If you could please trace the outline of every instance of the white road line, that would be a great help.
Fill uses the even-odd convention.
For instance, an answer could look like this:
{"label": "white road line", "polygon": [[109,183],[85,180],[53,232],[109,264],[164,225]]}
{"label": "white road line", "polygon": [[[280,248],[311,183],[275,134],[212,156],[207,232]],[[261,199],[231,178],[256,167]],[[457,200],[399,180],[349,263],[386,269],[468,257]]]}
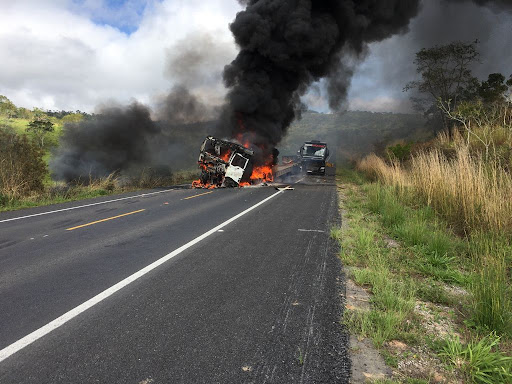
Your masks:
{"label": "white road line", "polygon": [[326,231],[322,230],[308,229],[298,229],[298,231],[303,232],[316,232],[323,233]]}
{"label": "white road line", "polygon": [[231,223],[283,192],[279,191],[215,227],[163,257],[154,262],[142,269],[126,278],[64,314],[47,324],[1,350],[0,351],[0,362],[1,362],[22,349],[46,335],[82,313],[115,293],[174,257]]}
{"label": "white road line", "polygon": [[169,192],[175,189],[170,189],[168,190],[160,191],[148,193],[140,194],[141,195],[132,196],[94,203],[78,206],[67,208],[51,211],[34,214],[18,217],[8,219],[0,220],[0,223],[18,220],[32,217],[44,215],[61,212],[71,210],[87,207],[119,201],[124,200],[131,199],[139,197],[144,197],[156,194],[164,193]]}

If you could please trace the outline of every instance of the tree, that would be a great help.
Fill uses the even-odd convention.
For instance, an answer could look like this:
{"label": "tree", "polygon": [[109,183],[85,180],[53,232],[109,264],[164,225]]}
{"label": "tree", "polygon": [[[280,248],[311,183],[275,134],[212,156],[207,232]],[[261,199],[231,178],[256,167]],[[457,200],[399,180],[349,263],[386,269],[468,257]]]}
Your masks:
{"label": "tree", "polygon": [[488,76],[488,80],[481,83],[478,93],[484,103],[497,103],[504,102],[506,99],[506,93],[509,87],[505,80],[506,80],[505,76],[499,73],[493,73]]}
{"label": "tree", "polygon": [[416,106],[422,109],[427,113],[439,113],[445,129],[448,129],[448,121],[445,115],[436,108],[437,100],[441,100],[446,103],[450,101],[455,107],[460,101],[472,98],[478,91],[480,83],[471,73],[470,65],[478,60],[477,41],[467,43],[457,41],[445,45],[422,49],[416,53],[415,63],[417,73],[421,76],[421,80],[409,82],[405,87],[404,91],[416,89],[421,93],[426,95],[426,99],[416,98]]}
{"label": "tree", "polygon": [[44,142],[45,136],[49,133],[54,131],[54,124],[49,120],[48,116],[41,111],[35,108],[35,115],[32,121],[30,121],[26,130],[33,133],[36,137],[41,148],[45,147],[44,146]]}
{"label": "tree", "polygon": [[17,108],[6,96],[2,95],[0,95],[0,115],[3,115],[10,119],[11,118],[16,117],[17,112]]}
{"label": "tree", "polygon": [[508,101],[512,103],[512,74],[509,79],[506,83],[506,84],[509,88],[509,89],[508,93],[506,97]]}

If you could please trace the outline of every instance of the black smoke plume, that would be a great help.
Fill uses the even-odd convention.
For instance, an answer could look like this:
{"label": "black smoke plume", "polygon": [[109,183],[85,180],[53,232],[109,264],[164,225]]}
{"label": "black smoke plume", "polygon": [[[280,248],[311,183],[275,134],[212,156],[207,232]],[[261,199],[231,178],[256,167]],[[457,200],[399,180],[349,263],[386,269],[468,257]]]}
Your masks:
{"label": "black smoke plume", "polygon": [[[201,102],[190,89],[194,89],[207,100],[212,96],[211,90],[220,74],[219,63],[232,57],[229,45],[221,44],[210,35],[200,34],[189,36],[169,50],[169,67],[166,71],[177,86],[167,95],[159,99],[154,112],[137,102],[125,107],[115,106],[105,107],[91,119],[66,127],[50,167],[57,178],[67,180],[105,176],[112,172],[134,173],[145,167],[171,166],[175,168],[192,164],[202,137],[212,134],[247,142],[260,149],[259,160],[265,163],[271,156],[273,148],[281,141],[290,123],[299,116],[302,109],[301,97],[314,82],[325,79],[330,108],[335,111],[345,108],[348,89],[355,69],[367,53],[368,44],[381,41],[391,36],[407,32],[411,21],[418,13],[422,5],[433,4],[415,0],[239,0],[247,8],[238,14],[230,27],[239,49],[238,56],[223,70],[223,78],[228,91],[225,105],[220,109]],[[401,89],[404,82],[404,62],[411,63],[416,49],[440,43],[432,38],[447,25],[453,25],[452,20],[444,20],[437,25],[436,15],[434,21],[416,27],[413,47],[398,46],[395,51],[390,52],[386,77],[403,83],[394,88]],[[436,4],[471,3],[488,7],[495,12],[512,9],[510,0],[436,0]],[[480,36],[471,36],[470,41]]]}
{"label": "black smoke plume", "polygon": [[330,108],[337,111],[345,101],[354,67],[365,54],[367,44],[382,40],[394,34],[405,32],[411,19],[418,13],[420,7],[419,0],[275,0],[245,0],[240,3],[247,5],[246,9],[238,14],[230,27],[240,50],[235,60],[225,68],[223,76],[226,86],[230,89],[227,96],[227,104],[222,112],[221,124],[228,129],[231,136],[243,142],[247,141],[262,149],[264,159],[268,157],[272,148],[280,142],[291,122],[301,110],[300,96],[304,94],[311,83],[326,77]]}
{"label": "black smoke plume", "polygon": [[80,122],[66,125],[50,164],[51,171],[55,178],[68,181],[79,180],[86,182],[90,179],[100,178],[115,172],[127,177],[137,177],[144,169],[162,175],[168,175],[173,170],[193,167],[197,159],[198,147],[205,136],[216,133],[214,121],[218,120],[219,108],[213,103],[204,101],[195,95],[202,93],[201,86],[213,84],[212,73],[216,72],[219,79],[223,67],[209,57],[226,61],[226,57],[234,57],[230,54],[229,45],[216,41],[208,34],[196,34],[187,37],[168,50],[168,67],[166,71],[178,85],[174,86],[169,93],[156,98],[154,110],[135,101],[127,106],[109,105],[101,107],[95,115]]}
{"label": "black smoke plume", "polygon": [[78,123],[67,124],[60,139],[60,144],[53,156],[50,165],[51,171],[57,179],[69,181],[78,180],[85,182],[91,179],[104,177],[114,172],[119,172],[124,176],[130,177],[139,175],[144,169],[167,176],[172,171],[193,164],[199,141],[215,128],[212,122],[216,115],[215,109],[203,103],[194,96],[184,86],[177,86],[160,101],[157,107],[156,118],[152,118],[152,112],[147,106],[134,102],[128,106],[108,106],[100,108],[98,113]]}

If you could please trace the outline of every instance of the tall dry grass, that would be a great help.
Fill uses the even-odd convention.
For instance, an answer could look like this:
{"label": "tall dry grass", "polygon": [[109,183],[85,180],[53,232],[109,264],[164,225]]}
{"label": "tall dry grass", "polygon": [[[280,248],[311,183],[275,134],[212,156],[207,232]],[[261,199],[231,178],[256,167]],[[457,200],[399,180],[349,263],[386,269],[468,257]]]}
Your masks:
{"label": "tall dry grass", "polygon": [[512,237],[512,181],[510,155],[512,148],[511,138],[503,135],[503,129],[496,129],[491,144],[483,147],[471,137],[440,135],[430,148],[417,153],[404,165],[397,162],[387,162],[373,154],[358,162],[358,168],[370,177],[385,185],[393,186],[397,195],[409,203],[421,202],[427,204],[466,234],[473,274],[469,288],[471,293],[470,318],[477,328],[512,336],[512,295],[510,262],[512,255],[511,241]]}
{"label": "tall dry grass", "polygon": [[[413,156],[409,164],[405,166],[395,163],[389,164],[375,155],[371,155],[359,162],[358,169],[385,184],[394,186],[402,197],[413,198],[420,198],[442,215],[468,233],[477,230],[484,230],[512,233],[512,175],[497,161],[486,160],[481,154],[472,154],[468,145],[462,140],[451,141],[454,150],[449,158],[443,151],[436,148],[421,152]],[[438,141],[445,141],[447,137],[440,137]]]}

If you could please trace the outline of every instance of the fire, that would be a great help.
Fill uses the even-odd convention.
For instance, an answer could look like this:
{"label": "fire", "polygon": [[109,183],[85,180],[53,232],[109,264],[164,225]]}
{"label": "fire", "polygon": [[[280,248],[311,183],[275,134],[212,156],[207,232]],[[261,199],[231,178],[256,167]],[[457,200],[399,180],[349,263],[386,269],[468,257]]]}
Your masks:
{"label": "fire", "polygon": [[[243,152],[239,147],[235,150],[232,146],[220,143],[214,152],[208,152],[208,155],[204,158],[200,155],[199,164],[202,170],[202,174],[201,179],[193,181],[192,186],[195,188],[215,188],[224,184],[225,178],[223,175],[223,167],[230,167],[229,163],[233,150]],[[253,167],[249,179],[246,173],[241,182],[240,176],[236,176],[235,185],[239,181],[238,187],[243,187],[264,182],[272,182],[274,179],[272,170],[273,158],[265,160],[265,165]],[[248,149],[254,149],[254,144],[261,149],[265,149],[256,140],[255,133],[251,131],[247,131],[240,113],[236,115],[238,122],[239,132],[234,134],[234,139],[242,146]],[[238,166],[245,167],[245,173],[250,165],[240,165],[240,157],[236,157],[234,161],[234,167]],[[254,151],[246,151],[252,156]],[[233,185],[232,180],[228,179],[229,184]],[[247,159],[246,155],[241,157]],[[208,179],[208,182],[202,182]],[[222,139],[217,141],[223,142]],[[222,160],[223,164],[218,161]],[[218,140],[213,138],[206,138],[211,139]],[[218,148],[221,148],[220,152]]]}
{"label": "fire", "polygon": [[231,154],[229,150],[227,151],[219,157],[223,160],[223,161],[227,163],[229,160]]}
{"label": "fire", "polygon": [[236,135],[236,140],[242,145],[246,148],[250,148],[251,146],[250,142],[248,138],[244,138],[244,135],[240,133]]}
{"label": "fire", "polygon": [[251,180],[260,180],[264,182],[272,182],[273,178],[272,167],[267,165],[255,167],[254,168],[250,177]]}
{"label": "fire", "polygon": [[[259,166],[254,167],[250,177],[250,182],[245,181],[240,183],[238,187],[245,187],[264,182],[273,182],[274,181],[272,170],[272,166],[267,165]],[[192,181],[192,188],[200,188],[213,189],[218,187],[213,184],[203,184],[200,179]]]}

